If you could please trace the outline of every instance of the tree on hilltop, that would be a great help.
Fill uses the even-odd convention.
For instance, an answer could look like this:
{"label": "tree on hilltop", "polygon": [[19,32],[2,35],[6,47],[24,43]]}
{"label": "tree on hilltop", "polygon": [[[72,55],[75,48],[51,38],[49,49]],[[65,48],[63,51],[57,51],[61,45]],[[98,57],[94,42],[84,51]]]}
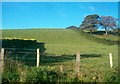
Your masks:
{"label": "tree on hilltop", "polygon": [[80,26],[80,28],[82,28],[84,30],[89,30],[91,35],[92,33],[92,31],[97,29],[99,26],[99,15],[95,14],[91,15],[89,15],[84,18],[84,20]]}
{"label": "tree on hilltop", "polygon": [[117,28],[117,20],[119,20],[111,16],[101,16],[100,19],[100,25],[103,26],[101,27],[105,29],[106,33],[107,36],[108,32],[108,31],[112,29],[112,30],[116,28]]}

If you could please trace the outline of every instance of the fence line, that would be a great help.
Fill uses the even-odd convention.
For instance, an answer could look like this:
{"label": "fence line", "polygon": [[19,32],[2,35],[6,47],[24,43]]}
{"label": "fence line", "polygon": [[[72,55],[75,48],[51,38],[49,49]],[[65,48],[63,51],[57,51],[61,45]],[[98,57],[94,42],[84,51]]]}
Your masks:
{"label": "fence line", "polygon": [[109,57],[110,63],[110,68],[114,67],[113,66],[112,54],[113,53],[109,53]]}
{"label": "fence line", "polygon": [[[3,48],[6,49],[17,50],[17,49],[24,50],[37,50],[33,48],[34,49],[30,48]],[[2,49],[1,47],[0,49]]]}
{"label": "fence line", "polygon": [[[9,56],[9,54],[13,55],[14,54],[24,54],[25,52],[25,55],[23,56],[15,55],[9,58],[13,58],[17,60],[18,61],[17,59],[21,58],[20,59],[21,61],[24,57],[28,59],[26,60],[32,59],[36,59],[36,66],[38,67],[40,63],[40,53],[39,48],[37,49],[24,49],[27,50],[33,50],[37,52],[29,51],[31,52],[27,52],[21,51],[23,52],[17,51],[19,52],[14,51],[16,49],[20,49],[22,48],[4,48],[6,49],[1,48],[1,54],[0,58],[1,56],[4,61],[6,59],[6,55],[5,57],[3,57],[5,53],[5,50],[10,49],[11,50],[12,49],[13,51],[9,52],[8,50],[8,53],[5,54]],[[30,58],[25,56],[30,55],[32,54],[35,54],[37,56],[35,57],[34,55],[34,58]],[[23,48],[22,50],[24,50]],[[2,64],[1,62],[0,64]],[[30,57],[31,57],[32,56],[30,56]],[[27,63],[27,62],[26,61],[26,63]]]}
{"label": "fence line", "polygon": [[[22,60],[23,59],[24,62],[25,60],[32,60],[33,61],[35,60],[36,63],[35,63],[37,67],[39,66],[41,61],[40,60],[41,60],[41,57],[40,57],[40,49],[39,48],[38,49],[26,49],[26,50],[36,50],[36,52],[23,52],[23,51],[22,52],[16,52],[14,53],[14,51],[13,52],[11,50],[12,54],[18,54],[19,53],[19,54],[22,54],[22,53],[24,54],[24,53],[27,53],[26,54],[21,56],[21,57],[19,55],[18,56],[16,55],[13,56],[13,58],[15,58],[18,62],[19,58],[22,58],[20,60]],[[78,52],[76,53],[75,71],[77,76],[79,76],[80,73],[80,52]],[[110,59],[110,66],[112,68],[113,67],[113,62],[112,62],[112,53],[109,54],[109,56],[110,58],[109,58]],[[4,52],[6,51],[3,48],[1,48],[1,56],[4,57],[4,54],[5,54]],[[35,54],[34,58],[31,58],[31,54]],[[61,72],[63,71],[63,66],[60,67]],[[15,48],[5,48],[5,49],[15,49]],[[30,56],[30,58],[29,57],[27,57],[28,54]],[[17,49],[20,49],[20,48],[17,48]],[[109,63],[109,62],[106,62],[106,63]],[[0,64],[2,64],[1,62]],[[31,62],[31,61],[28,61]],[[25,60],[24,59],[25,58]],[[18,60],[17,60],[18,59]],[[33,59],[33,60],[32,59]],[[27,63],[27,62],[26,62]],[[0,66],[1,66],[1,65]]]}
{"label": "fence line", "polygon": [[[3,48],[6,50],[11,50],[4,54],[11,54],[9,53],[14,54],[37,54],[36,51],[36,49],[30,49],[18,48]],[[17,50],[18,49],[20,50]],[[24,51],[23,52],[23,50],[24,50]],[[29,50],[29,51],[28,52],[28,50]]]}
{"label": "fence line", "polygon": [[4,63],[4,49],[2,47],[0,54],[0,84],[2,83],[2,76]]}
{"label": "fence line", "polygon": [[16,53],[13,52],[12,54],[25,54],[23,53],[29,54],[27,53],[32,54],[36,54],[38,53],[28,52],[14,52]]}
{"label": "fence line", "polygon": [[76,65],[75,70],[77,78],[78,77],[80,73],[80,52],[77,52],[76,55]]}
{"label": "fence line", "polygon": [[[21,59],[19,58],[23,59],[20,57],[13,57],[16,59]],[[34,59],[33,60],[38,58],[28,58],[26,59],[32,59],[30,60]]]}
{"label": "fence line", "polygon": [[36,66],[38,67],[40,62],[40,52],[38,48],[37,51],[37,62]]}

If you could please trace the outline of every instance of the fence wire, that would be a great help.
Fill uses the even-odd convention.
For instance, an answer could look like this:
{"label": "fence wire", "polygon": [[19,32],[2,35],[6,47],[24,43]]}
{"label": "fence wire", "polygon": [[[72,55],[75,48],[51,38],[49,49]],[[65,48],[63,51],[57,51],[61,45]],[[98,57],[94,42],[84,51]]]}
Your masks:
{"label": "fence wire", "polygon": [[32,66],[30,67],[35,66],[36,66],[36,59],[37,61],[36,54],[37,54],[36,49],[27,49],[13,48],[5,48],[4,57],[4,69],[7,69],[15,71],[12,69],[18,66],[17,65],[21,64],[27,66]]}

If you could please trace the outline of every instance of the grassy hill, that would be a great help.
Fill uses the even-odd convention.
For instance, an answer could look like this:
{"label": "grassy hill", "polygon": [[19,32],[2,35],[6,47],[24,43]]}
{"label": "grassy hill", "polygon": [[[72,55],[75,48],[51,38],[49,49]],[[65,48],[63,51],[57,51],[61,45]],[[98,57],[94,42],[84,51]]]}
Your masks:
{"label": "grassy hill", "polygon": [[[44,52],[46,53],[53,56],[62,56],[60,57],[75,55],[78,50],[81,54],[81,73],[87,74],[85,75],[87,76],[83,77],[84,81],[95,81],[92,79],[91,78],[96,75],[100,77],[100,78],[97,79],[97,81],[103,81],[107,79],[103,78],[107,75],[105,74],[110,74],[114,69],[111,70],[109,66],[109,58],[108,54],[111,53],[113,54],[113,59],[114,67],[115,69],[118,65],[118,46],[116,45],[106,45],[95,42],[88,39],[83,36],[84,35],[76,32],[76,31],[65,29],[27,29],[23,30],[3,30],[2,33],[2,38],[10,37],[13,38],[17,38],[32,39],[36,39],[40,42],[44,42],[45,44],[46,51]],[[63,63],[65,63],[73,68],[74,62],[75,64],[75,60],[73,57],[73,60],[66,61],[65,58]],[[58,61],[62,59],[54,59]],[[67,68],[67,67],[68,66],[64,67]]]}
{"label": "grassy hill", "polygon": [[[2,37],[4,38],[8,37],[13,38],[18,38],[31,39],[35,39],[39,41],[40,42],[44,42],[46,46],[47,51],[55,54],[55,52],[59,53],[64,54],[65,51],[67,55],[69,52],[69,54],[74,53],[78,51],[82,51],[81,52],[85,51],[90,52],[88,51],[92,52],[93,50],[93,53],[95,49],[95,52],[97,48],[100,49],[104,47],[106,47],[106,45],[103,45],[90,40],[82,36],[84,35],[80,34],[79,34],[72,30],[64,29],[31,29],[27,30],[28,29],[24,30],[3,30],[2,33]],[[108,47],[110,47],[109,45]]]}

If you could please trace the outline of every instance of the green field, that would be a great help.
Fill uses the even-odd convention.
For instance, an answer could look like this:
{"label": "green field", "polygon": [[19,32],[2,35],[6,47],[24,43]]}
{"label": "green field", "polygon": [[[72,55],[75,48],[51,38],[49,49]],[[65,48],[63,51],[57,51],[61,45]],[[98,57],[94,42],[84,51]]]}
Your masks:
{"label": "green field", "polygon": [[111,34],[109,35],[93,35],[96,37],[102,39],[109,39],[113,41],[118,41],[118,36],[116,36]]}
{"label": "green field", "polygon": [[[49,65],[52,64],[52,61],[55,61],[54,64],[62,64],[64,65],[64,70],[65,70],[70,66],[71,69],[74,69],[75,59],[74,55],[75,57],[76,52],[80,52],[81,54],[80,72],[82,74],[86,74],[82,76],[79,78],[86,82],[91,82],[95,81],[102,82],[107,81],[107,76],[109,80],[109,78],[115,70],[116,67],[117,69],[118,63],[118,45],[107,45],[98,43],[90,40],[84,37],[83,35],[72,30],[66,29],[32,29],[26,30],[28,29],[22,30],[3,30],[2,33],[2,38],[8,38],[6,37],[13,38],[18,38],[31,39],[35,39],[39,42],[44,42],[45,44],[46,51],[44,52],[50,56],[54,56],[57,58],[53,59],[48,57],[49,62],[50,61]],[[113,68],[111,69],[109,65],[109,53],[112,53],[113,55]],[[112,38],[114,37],[116,38],[111,40],[116,40],[117,36],[112,36]],[[62,62],[60,61],[56,62],[56,60],[62,60]],[[67,58],[72,58],[68,60],[67,59]],[[96,77],[96,79],[92,78],[95,77]],[[62,57],[60,58],[58,57]],[[57,65],[53,65],[55,66]],[[110,80],[112,80],[111,78]],[[63,60],[62,58],[63,57]],[[114,79],[113,80],[114,82]]]}

